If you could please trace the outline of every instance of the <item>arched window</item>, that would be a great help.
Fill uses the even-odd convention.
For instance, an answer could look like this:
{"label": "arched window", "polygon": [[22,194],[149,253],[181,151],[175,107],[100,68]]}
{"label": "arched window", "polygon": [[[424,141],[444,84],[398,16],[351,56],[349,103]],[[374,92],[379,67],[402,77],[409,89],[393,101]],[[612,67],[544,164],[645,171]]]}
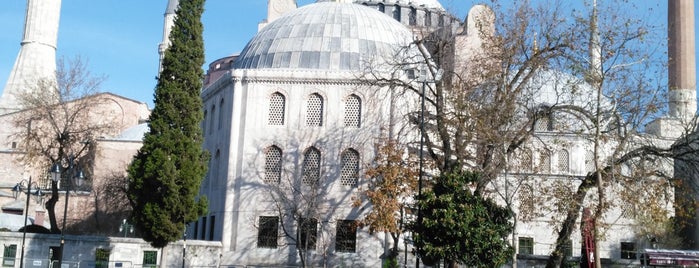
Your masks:
{"label": "arched window", "polygon": [[313,147],[310,147],[305,151],[304,156],[303,165],[302,182],[307,185],[313,185],[317,183],[320,177],[320,164],[321,154],[319,150]]}
{"label": "arched window", "polygon": [[378,6],[378,11],[382,13],[385,13],[385,5],[383,3],[379,3]]}
{"label": "arched window", "polygon": [[216,105],[212,106],[210,120],[209,125],[209,129],[208,133],[210,134],[213,133],[214,127],[215,127],[214,123],[214,119],[216,114]]}
{"label": "arched window", "polygon": [[592,150],[588,149],[585,153],[585,167],[587,172],[591,172],[594,171],[595,167],[594,157],[594,153]]}
{"label": "arched window", "polygon": [[558,156],[557,167],[559,172],[564,173],[569,173],[570,171],[569,159],[569,155],[568,151],[563,149],[558,152]]}
{"label": "arched window", "polygon": [[265,151],[265,167],[264,182],[269,183],[279,183],[281,179],[282,161],[282,151],[279,147],[275,146],[269,146]]}
{"label": "arched window", "polygon": [[542,173],[546,174],[550,173],[551,169],[551,155],[550,151],[546,150],[542,150],[541,152],[540,150],[539,161],[539,172]]}
{"label": "arched window", "polygon": [[345,116],[344,125],[347,127],[361,127],[361,100],[358,96],[353,94],[347,97],[345,104]]}
{"label": "arched window", "polygon": [[401,7],[398,5],[394,5],[393,10],[393,18],[398,21],[401,21]]}
{"label": "arched window", "polygon": [[284,125],[285,109],[285,96],[278,92],[273,93],[270,98],[268,117],[268,125]]}
{"label": "arched window", "polygon": [[220,172],[219,174],[220,168],[220,150],[216,150],[214,161],[213,182],[214,180],[213,185],[218,186],[222,185],[221,184],[222,179],[220,177]]}
{"label": "arched window", "polygon": [[203,135],[206,135],[207,131],[206,130],[207,124],[208,110],[205,110],[204,112],[204,116],[202,122],[202,129]]}
{"label": "arched window", "polygon": [[414,7],[410,7],[409,20],[409,25],[413,26],[417,24],[417,9]]}
{"label": "arched window", "polygon": [[439,16],[438,21],[438,26],[440,27],[444,26],[445,18],[445,17],[443,14]]}
{"label": "arched window", "polygon": [[224,103],[224,99],[221,99],[220,104],[219,106],[221,110],[219,111],[218,126],[219,131],[222,127],[224,119],[223,107]]}
{"label": "arched window", "polygon": [[359,156],[358,152],[353,149],[346,149],[341,155],[341,162],[340,181],[342,185],[347,186],[356,186],[358,182],[359,170]]}
{"label": "arched window", "polygon": [[429,26],[428,27],[432,25],[432,19],[431,12],[427,10],[425,12],[425,26]]}
{"label": "arched window", "polygon": [[510,160],[510,162],[514,164],[513,169],[518,171],[521,172],[530,172],[532,168],[533,164],[532,163],[532,151],[527,148],[523,148],[519,150],[513,155],[514,159]]}
{"label": "arched window", "polygon": [[322,126],[323,120],[323,98],[319,94],[315,93],[310,95],[307,105],[306,122],[306,126]]}

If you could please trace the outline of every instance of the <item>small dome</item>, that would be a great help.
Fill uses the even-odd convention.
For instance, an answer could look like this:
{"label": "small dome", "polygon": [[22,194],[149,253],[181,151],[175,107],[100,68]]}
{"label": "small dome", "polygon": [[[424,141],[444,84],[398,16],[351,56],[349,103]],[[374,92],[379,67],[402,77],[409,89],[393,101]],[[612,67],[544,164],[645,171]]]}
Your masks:
{"label": "small dome", "polygon": [[401,47],[408,45],[412,38],[411,32],[404,26],[390,17],[366,6],[346,3],[322,2],[308,5],[287,13],[266,26],[248,43],[234,64],[234,69],[292,68],[330,70],[360,70],[361,63],[381,57],[390,57]]}

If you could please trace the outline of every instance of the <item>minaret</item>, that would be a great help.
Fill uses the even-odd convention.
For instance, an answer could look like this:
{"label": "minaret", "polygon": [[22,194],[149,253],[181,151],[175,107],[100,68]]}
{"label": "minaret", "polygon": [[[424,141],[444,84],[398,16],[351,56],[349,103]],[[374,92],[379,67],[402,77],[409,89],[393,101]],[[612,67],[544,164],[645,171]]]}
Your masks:
{"label": "minaret", "polygon": [[668,0],[668,38],[669,68],[668,73],[669,77],[669,116],[680,119],[686,122],[691,119],[697,113],[696,92],[696,63],[695,59],[694,8],[694,0]]}
{"label": "minaret", "polygon": [[60,12],[61,4],[61,0],[27,0],[24,32],[19,53],[17,57],[13,68],[0,98],[0,114],[4,114],[21,109],[20,103],[18,103],[17,94],[31,90],[37,83],[41,79],[51,79],[55,80],[56,62],[56,52]]}
{"label": "minaret", "polygon": [[175,12],[179,4],[179,0],[168,0],[168,2],[164,16],[163,33],[162,41],[159,45],[158,49],[159,55],[159,64],[158,75],[162,70],[162,62],[166,51],[169,47],[171,43],[170,42],[169,37],[171,30],[174,25],[175,16]]}

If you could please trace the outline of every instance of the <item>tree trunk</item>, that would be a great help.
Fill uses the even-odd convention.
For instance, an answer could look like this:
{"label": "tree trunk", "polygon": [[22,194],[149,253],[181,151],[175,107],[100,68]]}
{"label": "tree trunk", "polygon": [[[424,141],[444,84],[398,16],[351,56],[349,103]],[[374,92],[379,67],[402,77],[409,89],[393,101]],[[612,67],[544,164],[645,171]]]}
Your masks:
{"label": "tree trunk", "polygon": [[51,233],[59,233],[62,231],[58,228],[57,221],[55,211],[55,207],[58,200],[58,191],[57,182],[53,181],[51,183],[51,197],[46,203],[46,208],[48,212],[50,224],[50,229]]}
{"label": "tree trunk", "polygon": [[556,242],[554,251],[551,254],[547,262],[546,268],[553,268],[562,267],[564,258],[565,256],[563,251],[566,244],[575,228],[576,223],[581,211],[584,200],[588,190],[593,187],[595,175],[588,175],[579,186],[574,196],[573,203],[568,211],[567,215],[561,226]]}

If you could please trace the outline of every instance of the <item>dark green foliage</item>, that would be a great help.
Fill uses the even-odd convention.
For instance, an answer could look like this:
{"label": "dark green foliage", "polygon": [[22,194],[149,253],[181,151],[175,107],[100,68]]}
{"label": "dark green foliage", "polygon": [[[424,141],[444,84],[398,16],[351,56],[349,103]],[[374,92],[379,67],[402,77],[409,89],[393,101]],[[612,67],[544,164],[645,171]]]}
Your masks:
{"label": "dark green foliage", "polygon": [[203,197],[197,197],[201,182],[205,175],[208,155],[202,148],[203,137],[200,123],[203,117],[202,102],[199,94],[202,84],[203,71],[201,67],[204,62],[201,16],[203,12],[204,0],[180,0],[174,25],[170,36],[171,46],[166,52],[163,61],[163,69],[159,77],[155,93],[154,108],[149,119],[150,132],[145,135],[143,146],[135,157],[129,168],[129,183],[128,196],[134,210],[132,220],[144,239],[159,248],[182,237],[186,223],[194,221],[204,214],[207,208],[207,200]]}
{"label": "dark green foliage", "polygon": [[423,198],[418,203],[422,215],[422,226],[418,223],[415,227],[415,241],[421,248],[419,253],[424,260],[444,260],[447,264],[456,262],[471,267],[498,267],[505,263],[511,257],[513,250],[509,245],[506,238],[511,232],[513,227],[510,220],[513,216],[512,212],[481,196],[473,195],[468,185],[478,181],[479,174],[468,172],[447,173],[438,177],[432,189],[423,194]]}

